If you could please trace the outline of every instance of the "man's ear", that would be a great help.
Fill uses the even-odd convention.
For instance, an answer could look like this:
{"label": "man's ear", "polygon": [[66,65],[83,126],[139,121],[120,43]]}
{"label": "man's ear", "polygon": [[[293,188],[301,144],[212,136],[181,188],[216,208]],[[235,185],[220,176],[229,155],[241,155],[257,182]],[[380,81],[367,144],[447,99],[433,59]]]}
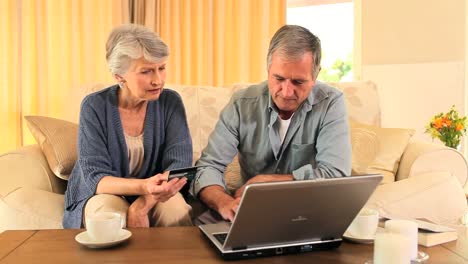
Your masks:
{"label": "man's ear", "polygon": [[316,80],[322,68],[321,65],[319,68],[315,73],[314,79]]}

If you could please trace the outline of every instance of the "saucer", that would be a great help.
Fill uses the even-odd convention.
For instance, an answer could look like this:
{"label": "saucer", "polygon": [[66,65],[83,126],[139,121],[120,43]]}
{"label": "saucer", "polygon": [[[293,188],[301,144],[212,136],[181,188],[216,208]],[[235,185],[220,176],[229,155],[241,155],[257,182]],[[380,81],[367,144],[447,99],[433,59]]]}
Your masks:
{"label": "saucer", "polygon": [[[424,263],[428,261],[429,257],[430,256],[426,253],[421,251],[418,251],[417,257],[418,258],[411,260],[410,264],[415,264]],[[373,258],[372,260],[368,260],[364,263],[367,264],[374,264]]]}
{"label": "saucer", "polygon": [[127,240],[131,237],[132,233],[129,231],[125,229],[120,229],[119,232],[118,236],[115,240],[111,241],[97,242],[92,240],[87,232],[88,231],[84,231],[75,236],[75,240],[79,243],[90,248],[105,248],[114,246],[123,242]]}
{"label": "saucer", "polygon": [[[351,235],[347,232],[346,231],[343,235],[343,238],[349,241],[356,243],[367,244],[371,244],[373,243],[375,238],[375,234],[371,237],[362,238],[360,237],[356,237]],[[380,227],[378,227],[376,233],[384,232],[384,229]]]}

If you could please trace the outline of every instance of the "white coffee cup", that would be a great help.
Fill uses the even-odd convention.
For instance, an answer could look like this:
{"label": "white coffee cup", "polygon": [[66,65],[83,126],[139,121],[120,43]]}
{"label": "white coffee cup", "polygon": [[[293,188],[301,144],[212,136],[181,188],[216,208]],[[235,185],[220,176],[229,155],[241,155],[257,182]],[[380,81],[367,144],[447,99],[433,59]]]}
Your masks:
{"label": "white coffee cup", "polygon": [[367,239],[373,239],[377,230],[379,219],[379,214],[377,210],[364,208],[359,213],[355,218],[347,229],[346,234],[356,238]]}
{"label": "white coffee cup", "polygon": [[87,216],[85,220],[87,232],[91,240],[98,242],[107,242],[114,241],[117,237],[121,228],[121,215],[117,213],[109,212],[99,212]]}

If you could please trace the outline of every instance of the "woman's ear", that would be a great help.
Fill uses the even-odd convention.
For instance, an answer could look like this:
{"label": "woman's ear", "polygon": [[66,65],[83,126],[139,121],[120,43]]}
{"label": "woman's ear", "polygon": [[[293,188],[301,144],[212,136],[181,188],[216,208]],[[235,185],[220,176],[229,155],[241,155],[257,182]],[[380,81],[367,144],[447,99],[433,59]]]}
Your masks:
{"label": "woman's ear", "polygon": [[125,86],[126,81],[122,76],[118,74],[114,74],[114,77],[117,81],[120,88],[124,88]]}
{"label": "woman's ear", "polygon": [[125,79],[120,75],[118,74],[114,74],[114,78],[120,83],[125,83]]}

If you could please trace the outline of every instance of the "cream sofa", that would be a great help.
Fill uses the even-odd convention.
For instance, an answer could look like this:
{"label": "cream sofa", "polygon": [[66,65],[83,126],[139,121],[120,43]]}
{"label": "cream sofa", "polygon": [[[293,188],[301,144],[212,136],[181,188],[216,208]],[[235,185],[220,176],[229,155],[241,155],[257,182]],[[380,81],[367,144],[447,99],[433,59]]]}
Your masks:
{"label": "cream sofa", "polygon": [[[382,213],[412,217],[423,217],[439,223],[456,224],[468,208],[463,188],[467,180],[467,164],[463,156],[455,150],[432,144],[410,141],[413,131],[405,129],[394,129],[380,128],[381,120],[379,101],[376,86],[371,82],[332,83],[343,91],[347,100],[348,113],[352,126],[353,160],[353,170],[355,174],[377,172],[385,174],[384,183],[379,186],[366,206],[379,209]],[[39,144],[28,146],[0,155],[0,231],[11,229],[49,229],[62,228],[61,221],[63,213],[63,196],[69,171],[76,157],[76,124],[55,120],[54,126],[48,127],[40,122],[48,118],[38,118],[28,121]],[[194,161],[199,157],[216,122],[220,111],[230,98],[233,92],[248,85],[237,84],[232,86],[219,87],[167,86],[179,92],[183,99],[193,142]],[[224,175],[231,191],[241,185],[238,165],[235,160],[228,168]],[[92,91],[102,88],[105,85],[94,85],[77,91],[80,97]],[[54,146],[53,137],[58,137],[64,145]],[[78,103],[69,107],[78,116]],[[62,161],[51,160],[53,155]]]}

